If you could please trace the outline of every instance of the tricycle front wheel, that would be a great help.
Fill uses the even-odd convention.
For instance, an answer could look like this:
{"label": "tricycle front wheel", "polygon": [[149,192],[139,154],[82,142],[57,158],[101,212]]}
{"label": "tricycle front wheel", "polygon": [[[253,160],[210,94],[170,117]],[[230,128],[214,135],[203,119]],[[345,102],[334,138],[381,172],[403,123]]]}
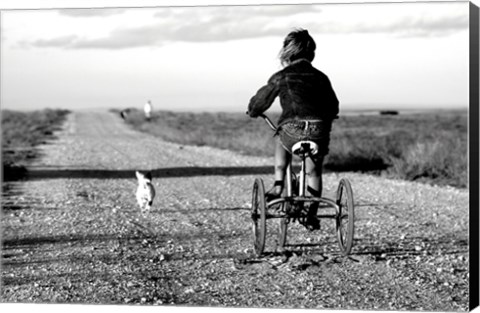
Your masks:
{"label": "tricycle front wheel", "polygon": [[254,244],[254,248],[255,252],[259,257],[263,252],[265,247],[266,229],[266,209],[265,190],[263,180],[258,177],[254,182],[252,193],[252,202],[251,215],[253,224]]}
{"label": "tricycle front wheel", "polygon": [[351,250],[353,245],[354,231],[354,204],[353,193],[350,182],[346,179],[341,179],[337,191],[337,197],[336,201],[337,207],[337,212],[335,220],[336,222],[336,229],[337,237],[340,248],[343,255],[348,255]]}

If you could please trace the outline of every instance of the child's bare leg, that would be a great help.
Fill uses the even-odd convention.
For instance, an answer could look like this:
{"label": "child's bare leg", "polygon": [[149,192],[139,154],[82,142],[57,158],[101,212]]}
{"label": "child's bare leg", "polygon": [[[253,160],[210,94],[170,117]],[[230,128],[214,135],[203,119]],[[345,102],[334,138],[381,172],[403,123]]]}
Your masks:
{"label": "child's bare leg", "polygon": [[274,177],[276,182],[272,190],[276,194],[281,194],[284,184],[284,180],[287,166],[290,160],[291,155],[285,150],[278,138],[275,145],[275,172]]}
{"label": "child's bare leg", "polygon": [[311,158],[307,158],[306,162],[307,184],[308,186],[307,191],[310,196],[317,197],[321,197],[322,193],[322,174],[323,156],[319,156],[312,160]]}
{"label": "child's bare leg", "polygon": [[[322,174],[323,156],[317,156],[313,161],[310,157],[306,161],[307,185],[307,194],[313,197],[321,197],[322,193]],[[310,226],[312,226],[312,229],[319,229],[319,223],[316,217],[318,209],[318,202],[314,202],[309,206],[308,218]]]}

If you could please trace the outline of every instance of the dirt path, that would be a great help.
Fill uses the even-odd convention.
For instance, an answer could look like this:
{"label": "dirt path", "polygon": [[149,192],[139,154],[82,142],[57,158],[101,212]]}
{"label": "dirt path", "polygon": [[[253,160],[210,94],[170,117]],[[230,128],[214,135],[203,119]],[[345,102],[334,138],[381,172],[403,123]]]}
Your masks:
{"label": "dirt path", "polygon": [[[468,191],[430,186],[356,174],[341,174],[351,179],[356,199],[356,241],[351,258],[340,258],[331,220],[322,221],[322,230],[311,233],[298,226],[291,227],[285,253],[275,253],[275,229],[269,229],[267,255],[259,260],[253,256],[249,210],[252,184],[255,177],[263,177],[268,187],[272,181],[272,159],[242,156],[213,148],[184,146],[164,142],[154,137],[131,130],[114,114],[107,112],[77,112],[71,113],[57,141],[41,147],[44,156],[31,165],[29,180],[4,183],[2,202],[2,302],[132,303],[246,307],[437,310],[468,310]],[[141,216],[135,202],[136,179],[133,172],[138,169],[152,169],[157,193],[152,212],[146,217]],[[325,196],[333,196],[340,176],[335,174],[325,174]]]}

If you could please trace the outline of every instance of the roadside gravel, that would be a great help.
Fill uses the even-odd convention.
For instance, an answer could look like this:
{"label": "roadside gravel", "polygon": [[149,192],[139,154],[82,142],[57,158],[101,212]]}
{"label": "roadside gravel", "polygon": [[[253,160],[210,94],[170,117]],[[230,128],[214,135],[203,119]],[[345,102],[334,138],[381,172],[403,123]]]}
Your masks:
{"label": "roadside gravel", "polygon": [[[209,306],[300,308],[468,311],[469,248],[468,241],[469,214],[468,190],[433,186],[352,173],[324,174],[324,195],[333,197],[340,177],[347,177],[353,185],[356,205],[356,239],[352,255],[346,258],[339,255],[332,221],[324,220],[320,231],[309,232],[294,224],[289,230],[287,249],[282,253],[276,253],[275,221],[269,220],[267,255],[262,258],[254,258],[249,212],[252,183],[257,176],[263,178],[267,187],[272,183],[273,159],[246,156],[219,149],[177,145],[130,129],[115,114],[99,111],[76,111],[69,116],[57,140],[41,147],[42,157],[30,165],[28,180],[3,182],[2,211],[2,280],[1,301],[6,302],[40,302]],[[157,194],[151,214],[142,217],[135,203],[136,180],[134,170],[152,170]]]}

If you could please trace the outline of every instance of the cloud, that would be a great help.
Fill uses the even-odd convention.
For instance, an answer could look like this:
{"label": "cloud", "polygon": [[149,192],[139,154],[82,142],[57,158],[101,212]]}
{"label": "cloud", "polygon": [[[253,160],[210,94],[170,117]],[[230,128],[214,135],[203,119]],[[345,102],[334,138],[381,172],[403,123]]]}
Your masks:
{"label": "cloud", "polygon": [[[324,31],[336,33],[384,33],[391,34],[398,37],[428,37],[445,36],[455,32],[468,29],[469,22],[468,15],[459,13],[446,16],[433,16],[429,15],[419,16],[406,16],[386,22],[380,23],[372,21],[362,22],[355,23],[351,25],[331,24],[331,26],[325,25]],[[318,26],[312,26],[318,29]]]}
{"label": "cloud", "polygon": [[[160,9],[153,15],[153,19],[149,25],[141,26],[120,27],[113,30],[107,36],[99,38],[81,38],[77,36],[67,36],[45,40],[37,40],[31,43],[32,46],[41,47],[62,47],[72,49],[121,49],[148,46],[160,46],[168,42],[178,41],[187,42],[218,42],[278,35],[283,36],[294,27],[274,25],[280,19],[291,18],[301,14],[320,13],[318,6],[306,5],[290,5],[288,6],[263,6],[193,7],[173,7]],[[78,18],[89,12],[75,13]],[[92,16],[93,12],[87,15]]]}
{"label": "cloud", "polygon": [[[71,46],[74,42],[78,40],[78,37],[74,35],[69,35],[71,36],[64,36],[51,39],[43,39],[37,40],[29,44],[32,46],[41,47],[58,47],[62,48]],[[22,42],[22,46],[27,46],[27,44]]]}
{"label": "cloud", "polygon": [[[386,34],[398,37],[412,37],[445,36],[457,31],[468,29],[468,12],[464,10],[431,14],[397,14],[391,10],[389,18],[369,18],[361,14],[340,14],[328,15],[317,5],[298,5],[264,6],[225,6],[203,7],[170,7],[160,8],[147,19],[145,25],[119,27],[114,29],[104,37],[96,38],[90,38],[75,36],[67,36],[45,40],[38,40],[31,43],[34,47],[60,47],[74,49],[123,49],[139,47],[150,47],[161,46],[170,42],[222,42],[235,40],[273,36],[283,37],[294,28],[300,27],[308,29],[311,33],[320,34],[367,34],[371,33]],[[94,16],[98,14],[106,14],[108,10],[95,10],[88,12],[82,11],[75,16]]]}
{"label": "cloud", "polygon": [[117,15],[124,13],[126,11],[123,9],[85,9],[81,8],[83,9],[66,9],[58,10],[58,13],[65,16],[82,18],[87,17],[106,17],[110,16]]}

